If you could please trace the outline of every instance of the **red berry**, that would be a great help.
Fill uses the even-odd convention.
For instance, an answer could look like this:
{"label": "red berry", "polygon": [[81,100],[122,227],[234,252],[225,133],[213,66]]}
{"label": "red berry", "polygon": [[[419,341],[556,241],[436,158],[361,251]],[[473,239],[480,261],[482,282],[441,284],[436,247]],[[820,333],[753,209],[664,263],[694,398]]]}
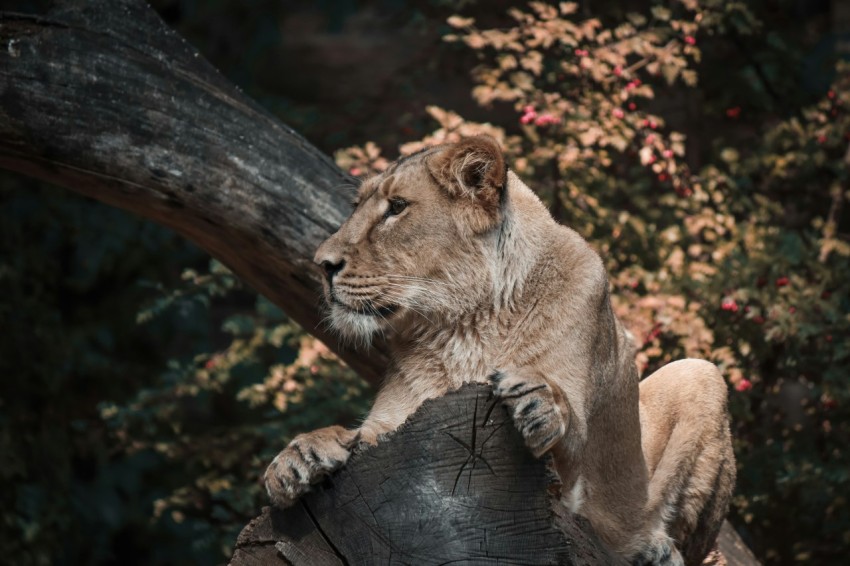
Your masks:
{"label": "red berry", "polygon": [[832,99],[835,98],[835,93],[833,90],[829,90],[827,94],[828,98]]}
{"label": "red berry", "polygon": [[745,392],[751,390],[753,386],[752,385],[751,381],[743,377],[735,386],[736,391],[741,392]]}
{"label": "red berry", "polygon": [[545,113],[538,115],[534,122],[538,126],[545,126],[560,123],[560,118],[553,115],[549,113]]}
{"label": "red berry", "polygon": [[783,276],[776,279],[775,284],[778,287],[783,287],[788,285],[789,283],[789,278],[785,276]]}
{"label": "red berry", "polygon": [[796,307],[792,306],[790,306],[788,310],[788,311],[790,314],[794,314],[796,311]]}
{"label": "red berry", "polygon": [[619,77],[620,76],[622,75],[622,70],[621,66],[616,66],[613,71],[614,75]]}
{"label": "red berry", "polygon": [[687,35],[689,36],[685,36],[684,41],[689,45],[694,45],[696,44],[696,40],[693,36]]}
{"label": "red berry", "polygon": [[760,325],[764,323],[765,321],[764,317],[760,315],[758,315],[752,318],[755,323]]}
{"label": "red berry", "polygon": [[534,121],[537,117],[537,113],[533,111],[529,112],[526,112],[520,119],[520,123],[523,124],[528,124]]}
{"label": "red berry", "polygon": [[728,118],[737,119],[740,115],[741,111],[741,107],[733,107],[726,110],[726,114]]}
{"label": "red berry", "polygon": [[631,112],[632,111],[636,110],[636,105],[633,101],[628,104],[628,108]]}

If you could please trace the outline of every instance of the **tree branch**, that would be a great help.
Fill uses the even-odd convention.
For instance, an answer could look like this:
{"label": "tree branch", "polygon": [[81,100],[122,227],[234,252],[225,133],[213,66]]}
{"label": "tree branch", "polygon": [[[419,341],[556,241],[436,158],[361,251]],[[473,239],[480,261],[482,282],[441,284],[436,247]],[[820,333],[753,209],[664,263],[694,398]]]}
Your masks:
{"label": "tree branch", "polygon": [[310,259],[318,245],[338,227],[348,212],[350,178],[327,157],[235,88],[140,0],[91,0],[77,3],[59,2],[59,8],[42,17],[0,12],[0,166],[32,176],[151,219],[182,234],[230,267],[241,279],[274,302],[308,331],[322,339],[366,379],[375,384],[386,366],[385,346],[356,354],[342,347],[320,324],[319,276]]}

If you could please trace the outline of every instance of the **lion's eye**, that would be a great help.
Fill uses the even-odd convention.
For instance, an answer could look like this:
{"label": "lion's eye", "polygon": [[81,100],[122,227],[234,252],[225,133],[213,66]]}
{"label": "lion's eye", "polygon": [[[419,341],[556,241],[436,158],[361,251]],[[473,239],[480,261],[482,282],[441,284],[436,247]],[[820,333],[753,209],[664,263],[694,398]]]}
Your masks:
{"label": "lion's eye", "polygon": [[405,200],[401,198],[394,198],[389,200],[389,206],[384,216],[386,218],[390,216],[394,216],[399,214],[405,210],[409,203]]}

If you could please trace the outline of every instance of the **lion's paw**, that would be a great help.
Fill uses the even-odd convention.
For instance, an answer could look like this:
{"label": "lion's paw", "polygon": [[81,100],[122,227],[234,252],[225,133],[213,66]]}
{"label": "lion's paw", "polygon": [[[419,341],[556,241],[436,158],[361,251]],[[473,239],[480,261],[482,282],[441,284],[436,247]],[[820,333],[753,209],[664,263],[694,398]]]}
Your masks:
{"label": "lion's paw", "polygon": [[542,456],[566,434],[566,423],[563,415],[556,402],[550,385],[541,379],[529,379],[522,376],[500,372],[496,372],[489,377],[495,395],[502,400],[511,414],[514,424],[523,436],[526,445],[536,457]]}
{"label": "lion's paw", "polygon": [[284,450],[277,455],[266,471],[264,481],[269,497],[274,505],[283,508],[291,506],[296,500],[309,490],[311,485],[317,483],[332,472],[342,467],[349,459],[352,447],[359,441],[359,433],[335,425],[297,436]]}
{"label": "lion's paw", "polygon": [[633,558],[631,562],[633,566],[684,566],[684,561],[681,555],[671,539],[666,534],[655,536],[637,556]]}

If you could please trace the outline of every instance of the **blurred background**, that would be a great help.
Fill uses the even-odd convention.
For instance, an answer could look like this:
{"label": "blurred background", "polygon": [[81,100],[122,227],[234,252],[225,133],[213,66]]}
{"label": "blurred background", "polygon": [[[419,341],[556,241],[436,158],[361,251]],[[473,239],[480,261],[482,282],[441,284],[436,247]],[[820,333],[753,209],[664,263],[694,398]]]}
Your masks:
{"label": "blurred background", "polygon": [[[850,216],[848,176],[850,116],[850,3],[840,0],[601,0],[559,4],[472,0],[323,0],[312,3],[264,0],[153,0],[156,11],[232,81],[358,177],[380,169],[402,152],[483,130],[501,140],[513,169],[542,195],[556,218],[578,230],[601,253],[609,268],[616,310],[636,337],[643,375],[673,359],[689,356],[711,359],[728,378],[739,481],[729,520],[765,564],[844,564],[850,548],[850,423]],[[226,562],[241,527],[266,503],[258,479],[273,456],[298,432],[334,423],[353,424],[367,409],[374,392],[327,350],[203,252],[161,227],[60,189],[0,170],[0,557],[12,564],[210,564]],[[3,11],[41,12],[50,2],[3,0]]]}

